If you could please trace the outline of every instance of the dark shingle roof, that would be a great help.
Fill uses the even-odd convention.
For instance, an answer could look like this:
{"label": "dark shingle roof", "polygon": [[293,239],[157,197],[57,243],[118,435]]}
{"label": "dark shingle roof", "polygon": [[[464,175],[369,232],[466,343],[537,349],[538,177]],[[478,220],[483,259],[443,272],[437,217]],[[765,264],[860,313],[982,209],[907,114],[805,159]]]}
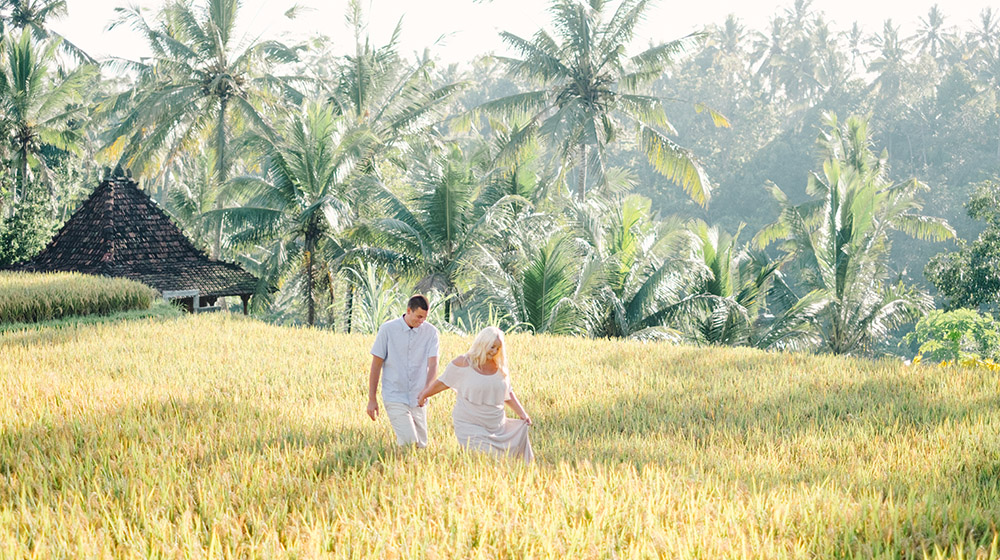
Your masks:
{"label": "dark shingle roof", "polygon": [[212,260],[206,254],[195,247],[179,228],[131,178],[122,175],[119,170],[114,176],[106,178],[71,217],[40,254],[15,268],[34,272],[67,271],[133,279],[161,291],[198,290],[201,297],[237,295],[253,295],[259,280],[236,264]]}

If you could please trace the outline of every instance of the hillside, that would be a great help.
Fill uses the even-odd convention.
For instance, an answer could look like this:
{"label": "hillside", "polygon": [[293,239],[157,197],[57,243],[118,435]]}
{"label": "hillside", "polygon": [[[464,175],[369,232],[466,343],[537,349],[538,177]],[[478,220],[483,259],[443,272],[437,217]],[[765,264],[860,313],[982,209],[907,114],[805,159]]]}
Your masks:
{"label": "hillside", "polygon": [[[432,399],[430,450],[396,454],[387,421],[372,423],[363,413],[371,337],[278,327],[224,313],[0,333],[0,557],[107,557],[564,558],[733,557],[789,558],[899,556],[997,557],[1000,484],[1000,395],[996,373],[863,360],[575,338],[508,336],[515,390],[535,421],[531,439],[539,461],[528,467],[459,452],[452,433],[450,392]],[[447,334],[441,341],[444,360],[464,351],[470,339]]]}

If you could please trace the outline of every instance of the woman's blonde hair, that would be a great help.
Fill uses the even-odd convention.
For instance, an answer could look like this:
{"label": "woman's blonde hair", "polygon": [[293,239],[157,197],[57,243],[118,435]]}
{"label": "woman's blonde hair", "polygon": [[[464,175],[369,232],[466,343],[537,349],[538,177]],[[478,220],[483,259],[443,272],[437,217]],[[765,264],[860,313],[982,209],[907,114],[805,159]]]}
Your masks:
{"label": "woman's blonde hair", "polygon": [[498,369],[504,376],[508,375],[508,370],[503,331],[494,326],[489,326],[480,331],[472,343],[466,355],[472,364],[477,368],[481,368],[487,361],[487,354],[497,340],[501,343],[496,358]]}

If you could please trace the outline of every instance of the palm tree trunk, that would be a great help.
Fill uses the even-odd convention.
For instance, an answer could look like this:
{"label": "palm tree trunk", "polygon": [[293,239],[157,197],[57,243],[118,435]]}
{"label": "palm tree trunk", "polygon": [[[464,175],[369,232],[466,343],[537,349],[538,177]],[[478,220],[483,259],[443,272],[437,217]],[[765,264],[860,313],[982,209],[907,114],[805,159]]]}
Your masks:
{"label": "palm tree trunk", "polygon": [[18,163],[18,176],[13,199],[15,203],[19,200],[26,198],[27,194],[27,173],[28,169],[27,150],[27,146],[23,144],[19,149],[20,156],[20,160]]}
{"label": "palm tree trunk", "polygon": [[335,300],[336,302],[334,287],[334,279],[332,271],[328,264],[326,268],[330,300],[329,313],[329,324],[334,331],[336,327],[335,314]]}
{"label": "palm tree trunk", "polygon": [[583,202],[585,199],[586,190],[587,168],[586,154],[587,150],[586,144],[581,143],[580,146],[579,158],[578,181],[577,197],[578,201]]}
{"label": "palm tree trunk", "polygon": [[352,326],[353,296],[354,286],[352,282],[348,281],[347,284],[347,291],[345,303],[345,318],[346,332],[351,333]]}
{"label": "palm tree trunk", "polygon": [[[226,174],[225,154],[226,150],[225,119],[228,102],[227,98],[221,97],[219,104],[219,114],[216,131],[216,167],[215,172],[218,188],[221,188],[227,179]],[[221,252],[222,233],[223,225],[221,218],[215,226],[211,250],[211,255],[214,260],[220,258]],[[215,209],[222,210],[222,197],[216,196]]]}
{"label": "palm tree trunk", "polygon": [[307,297],[307,324],[311,326],[315,325],[315,307],[314,288],[313,265],[313,252],[309,242],[307,242],[307,248],[305,252],[305,266]]}

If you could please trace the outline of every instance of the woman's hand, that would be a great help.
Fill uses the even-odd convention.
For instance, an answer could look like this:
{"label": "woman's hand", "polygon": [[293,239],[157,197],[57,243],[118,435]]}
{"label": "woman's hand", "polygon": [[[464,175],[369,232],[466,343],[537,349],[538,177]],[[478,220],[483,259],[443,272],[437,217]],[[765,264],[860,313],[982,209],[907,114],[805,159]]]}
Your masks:
{"label": "woman's hand", "polygon": [[522,417],[522,419],[528,426],[532,426],[532,421],[531,417],[526,414]]}
{"label": "woman's hand", "polygon": [[418,407],[423,407],[426,403],[428,398],[444,390],[448,389],[448,386],[443,383],[439,380],[436,380],[426,387],[418,394],[417,399]]}

